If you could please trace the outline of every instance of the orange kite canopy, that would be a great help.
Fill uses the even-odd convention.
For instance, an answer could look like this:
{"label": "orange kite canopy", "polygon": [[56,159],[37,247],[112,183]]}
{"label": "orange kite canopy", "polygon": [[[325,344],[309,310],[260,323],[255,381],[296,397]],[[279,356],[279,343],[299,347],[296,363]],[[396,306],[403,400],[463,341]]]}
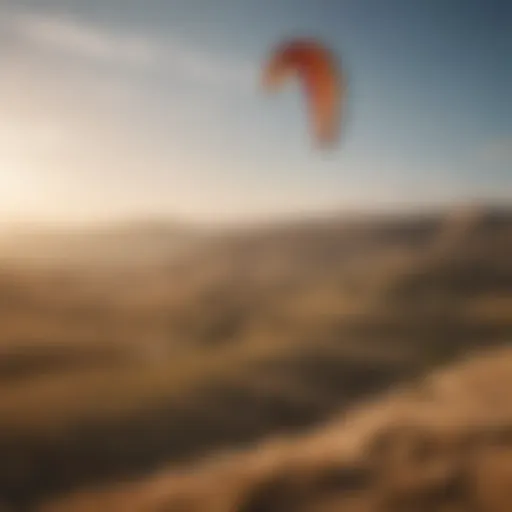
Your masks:
{"label": "orange kite canopy", "polygon": [[299,79],[302,84],[306,96],[312,129],[316,141],[323,147],[330,146],[337,142],[341,119],[341,109],[345,93],[344,78],[333,54],[321,43],[312,39],[293,39],[280,44],[271,54],[263,73],[263,84],[266,89],[274,91],[283,85],[284,81],[294,75]]}

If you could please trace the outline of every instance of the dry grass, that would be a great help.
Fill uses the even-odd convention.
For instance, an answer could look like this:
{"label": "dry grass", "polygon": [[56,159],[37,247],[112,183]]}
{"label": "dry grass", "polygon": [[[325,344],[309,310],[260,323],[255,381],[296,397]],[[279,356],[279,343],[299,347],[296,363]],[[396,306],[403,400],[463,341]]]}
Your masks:
{"label": "dry grass", "polygon": [[512,352],[508,349],[491,355],[479,357],[434,375],[413,389],[399,391],[354,411],[306,437],[269,442],[242,453],[186,469],[162,474],[135,484],[121,485],[114,489],[85,492],[48,505],[40,512],[123,510],[127,512],[160,511],[193,512],[207,510],[218,512],[324,512],[340,510],[357,511],[480,511],[499,512],[512,510],[512,406],[505,389],[512,389]]}
{"label": "dry grass", "polygon": [[[159,258],[117,268],[95,265],[7,268],[0,277],[0,499],[17,510],[31,509],[42,501],[73,490],[140,479],[164,466],[177,467],[258,443],[272,436],[292,437],[327,423],[334,414],[484,346],[509,344],[512,337],[512,216],[491,215],[460,224],[457,229],[437,218],[346,224],[333,221],[217,235],[183,258]],[[279,460],[277,444],[262,457]],[[245,473],[238,468],[230,478],[241,479]],[[241,487],[225,486],[226,494]],[[198,481],[194,471],[191,492]],[[173,486],[165,476],[164,487]]]}

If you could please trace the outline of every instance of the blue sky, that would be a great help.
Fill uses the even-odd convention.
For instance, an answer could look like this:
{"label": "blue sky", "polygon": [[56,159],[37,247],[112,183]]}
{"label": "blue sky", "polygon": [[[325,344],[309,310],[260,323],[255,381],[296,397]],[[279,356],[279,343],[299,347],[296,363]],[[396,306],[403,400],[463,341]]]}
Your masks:
{"label": "blue sky", "polygon": [[[244,219],[336,210],[392,208],[482,200],[512,201],[512,6],[508,0],[257,0],[36,0],[0,1],[0,163],[0,215],[5,219],[74,221],[143,216],[165,216],[195,219]],[[271,98],[259,89],[259,72],[271,47],[284,38],[296,35],[317,35],[340,55],[349,80],[348,112],[340,147],[330,152],[315,151],[309,139],[304,99],[294,84]]]}

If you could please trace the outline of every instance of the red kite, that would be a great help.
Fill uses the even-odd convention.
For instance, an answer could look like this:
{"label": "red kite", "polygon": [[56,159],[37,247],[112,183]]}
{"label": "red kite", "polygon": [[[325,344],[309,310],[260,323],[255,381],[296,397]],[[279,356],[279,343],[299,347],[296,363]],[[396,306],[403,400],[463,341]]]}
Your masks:
{"label": "red kite", "polygon": [[345,94],[344,78],[333,54],[323,44],[311,39],[295,39],[279,45],[270,56],[263,73],[263,85],[268,90],[275,90],[282,85],[284,81],[294,74],[302,84],[307,100],[310,119],[315,140],[323,147],[329,146],[335,143],[338,137],[341,119],[341,109]]}

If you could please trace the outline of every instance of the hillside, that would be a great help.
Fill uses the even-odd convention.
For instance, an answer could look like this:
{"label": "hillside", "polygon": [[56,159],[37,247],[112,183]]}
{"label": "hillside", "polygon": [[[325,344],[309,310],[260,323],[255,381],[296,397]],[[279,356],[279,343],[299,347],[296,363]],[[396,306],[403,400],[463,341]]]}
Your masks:
{"label": "hillside", "polygon": [[122,510],[128,512],[199,512],[207,509],[216,512],[332,512],[340,510],[351,512],[424,511],[468,511],[505,512],[512,508],[512,408],[509,397],[512,386],[512,351],[508,349],[474,357],[357,408],[306,436],[268,442],[245,452],[230,455],[219,461],[211,461],[179,471],[163,473],[133,485],[122,485],[112,489],[80,493],[41,508],[41,512]]}
{"label": "hillside", "polygon": [[[75,490],[141,479],[162,468],[194,463],[202,458],[253,446],[270,437],[300,435],[363,401],[431,372],[436,367],[486,347],[509,345],[512,338],[512,212],[485,210],[476,213],[345,220],[336,218],[202,234],[197,245],[189,245],[185,254],[139,260],[136,265],[108,266],[94,264],[77,267],[62,265],[5,265],[0,280],[0,502],[21,511]],[[160,239],[161,228],[152,234]]]}
{"label": "hillside", "polygon": [[74,268],[87,266],[112,267],[155,264],[161,264],[194,246],[206,235],[201,228],[176,223],[149,220],[120,223],[102,226],[66,227],[51,227],[26,225],[3,227],[0,231],[0,262],[5,265],[30,265],[38,267],[53,267],[70,266]]}

